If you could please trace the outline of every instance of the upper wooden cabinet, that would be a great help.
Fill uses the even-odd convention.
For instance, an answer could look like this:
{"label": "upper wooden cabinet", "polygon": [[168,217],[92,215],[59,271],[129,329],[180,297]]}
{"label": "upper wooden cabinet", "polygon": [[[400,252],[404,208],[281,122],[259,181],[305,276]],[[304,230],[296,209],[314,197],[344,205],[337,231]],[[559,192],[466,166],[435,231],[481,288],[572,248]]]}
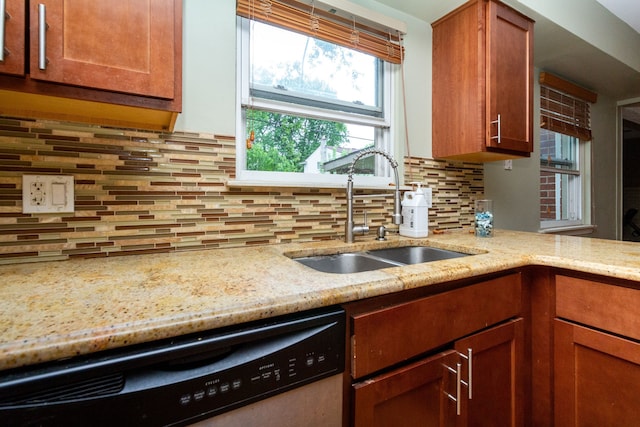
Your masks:
{"label": "upper wooden cabinet", "polygon": [[4,10],[0,10],[0,73],[20,75],[25,75],[25,63],[25,0],[5,0],[4,5]]}
{"label": "upper wooden cabinet", "polygon": [[529,156],[533,149],[533,51],[533,21],[500,2],[491,0],[476,0],[469,2],[432,24],[433,28],[433,80],[432,149],[434,158],[482,162]]}
{"label": "upper wooden cabinet", "polygon": [[[174,0],[135,0],[111,2],[97,2],[93,0],[32,0],[30,4],[30,76],[35,79],[106,90],[170,99],[174,97],[174,61],[176,61]],[[42,43],[40,35],[43,29],[38,22],[46,22],[46,42]],[[44,63],[40,65],[40,58],[44,58]]]}
{"label": "upper wooden cabinet", "polygon": [[[0,76],[0,114],[40,118],[48,118],[129,127],[165,130],[171,130],[181,109],[182,83],[182,0],[133,0],[113,2],[99,2],[91,0],[30,0],[25,18],[26,3],[19,0],[5,0],[11,18],[4,21],[8,31],[10,21],[18,27],[18,21],[22,21],[22,31],[6,32],[5,42],[12,53],[7,58],[21,57],[23,63],[9,70],[9,60],[0,71],[7,74]],[[22,15],[14,14],[10,10],[22,10]]]}

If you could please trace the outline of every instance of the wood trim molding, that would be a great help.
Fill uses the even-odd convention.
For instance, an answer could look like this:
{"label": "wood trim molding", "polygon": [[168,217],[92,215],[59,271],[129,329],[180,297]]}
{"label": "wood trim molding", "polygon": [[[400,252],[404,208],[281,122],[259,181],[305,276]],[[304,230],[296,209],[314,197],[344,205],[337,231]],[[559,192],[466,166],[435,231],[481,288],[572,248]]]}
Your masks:
{"label": "wood trim molding", "polygon": [[541,85],[544,85],[581,99],[590,103],[596,103],[598,94],[550,73],[546,72],[540,72],[539,81]]}

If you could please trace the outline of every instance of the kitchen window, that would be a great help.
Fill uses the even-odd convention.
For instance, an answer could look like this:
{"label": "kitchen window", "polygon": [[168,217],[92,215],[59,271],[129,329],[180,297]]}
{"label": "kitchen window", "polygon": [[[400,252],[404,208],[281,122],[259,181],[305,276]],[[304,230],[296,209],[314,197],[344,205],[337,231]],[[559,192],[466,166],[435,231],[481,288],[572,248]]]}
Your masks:
{"label": "kitchen window", "polygon": [[[385,41],[387,51],[395,57],[383,59],[385,55],[362,47],[366,35],[355,25],[356,17],[342,24],[351,38],[349,43],[332,42],[318,29],[327,27],[329,22],[321,10],[310,12],[312,7],[295,1],[271,2],[267,14],[262,8],[265,2],[255,0],[238,0],[238,7],[238,78],[237,180],[257,185],[306,185],[340,187],[346,184],[346,173],[354,157],[362,150],[374,147],[396,156],[392,134],[394,122],[392,112],[392,81],[399,68],[401,52],[399,36]],[[392,180],[391,169],[385,160],[378,156],[363,157],[355,166],[355,185],[386,188]],[[291,28],[289,21],[296,21],[298,25],[309,25],[312,30]],[[292,19],[292,13],[302,17],[304,24]],[[293,9],[292,4],[306,9]]]}
{"label": "kitchen window", "polygon": [[541,73],[540,100],[541,121],[540,140],[540,227],[542,232],[551,232],[590,229],[591,214],[590,209],[590,178],[589,174],[591,161],[590,154],[591,134],[589,108],[589,103],[584,99],[575,95],[589,92],[555,76]]}
{"label": "kitchen window", "polygon": [[541,128],[540,141],[541,150],[540,167],[540,210],[541,228],[576,226],[584,224],[584,215],[585,211],[583,202],[587,188],[585,188],[584,169],[585,160],[588,154],[587,143],[582,143],[575,137]]}

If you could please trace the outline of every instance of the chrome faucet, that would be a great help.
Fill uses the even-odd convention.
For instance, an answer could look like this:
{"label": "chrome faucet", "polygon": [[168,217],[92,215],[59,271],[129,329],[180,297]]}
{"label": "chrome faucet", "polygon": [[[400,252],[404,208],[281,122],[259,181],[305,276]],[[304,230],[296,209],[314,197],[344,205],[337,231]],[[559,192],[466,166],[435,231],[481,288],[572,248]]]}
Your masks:
{"label": "chrome faucet", "polygon": [[353,177],[355,164],[361,158],[367,155],[372,154],[380,155],[387,159],[394,171],[395,185],[393,222],[396,226],[402,224],[400,187],[397,168],[398,164],[391,155],[383,151],[372,148],[358,153],[352,162],[348,170],[347,193],[347,218],[345,228],[345,243],[354,243],[354,234],[365,234],[370,230],[366,222],[366,213],[363,225],[355,226],[353,218],[353,204],[354,200],[353,187]]}

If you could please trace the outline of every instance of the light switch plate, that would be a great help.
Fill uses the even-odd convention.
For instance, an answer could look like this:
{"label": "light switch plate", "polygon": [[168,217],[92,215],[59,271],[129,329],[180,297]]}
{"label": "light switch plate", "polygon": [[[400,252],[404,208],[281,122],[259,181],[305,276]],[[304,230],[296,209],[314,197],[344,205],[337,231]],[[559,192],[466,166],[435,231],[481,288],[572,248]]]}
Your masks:
{"label": "light switch plate", "polygon": [[23,198],[23,213],[69,213],[74,212],[74,178],[70,175],[23,175],[23,186],[22,190]]}

